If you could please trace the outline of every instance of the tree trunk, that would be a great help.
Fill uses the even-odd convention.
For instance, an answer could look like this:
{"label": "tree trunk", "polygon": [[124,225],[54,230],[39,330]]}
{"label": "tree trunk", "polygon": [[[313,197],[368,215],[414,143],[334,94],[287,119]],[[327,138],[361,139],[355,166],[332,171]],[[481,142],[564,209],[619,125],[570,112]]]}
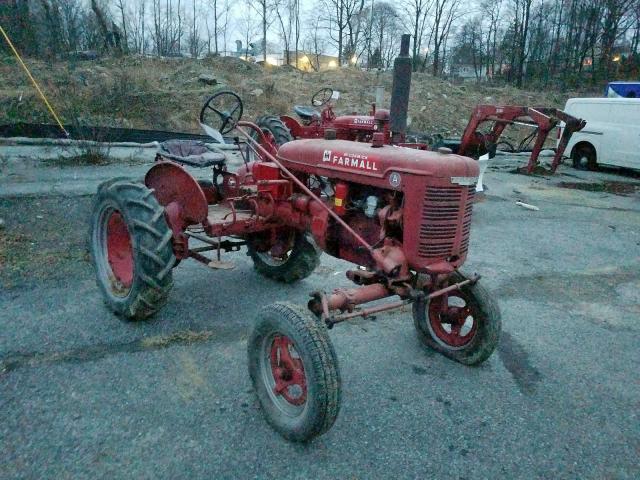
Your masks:
{"label": "tree trunk", "polygon": [[266,14],[267,16],[266,9],[267,5],[266,4],[267,0],[262,0],[262,29],[263,37],[262,41],[263,57],[263,61],[266,67],[267,59],[267,40],[266,36],[267,32],[267,21]]}

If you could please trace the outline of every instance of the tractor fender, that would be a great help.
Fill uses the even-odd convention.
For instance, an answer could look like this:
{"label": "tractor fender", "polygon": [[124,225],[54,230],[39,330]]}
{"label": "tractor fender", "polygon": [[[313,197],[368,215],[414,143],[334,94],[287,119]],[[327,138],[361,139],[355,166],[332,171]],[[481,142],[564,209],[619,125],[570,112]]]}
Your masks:
{"label": "tractor fender", "polygon": [[281,115],[280,119],[285,125],[289,130],[291,134],[294,138],[298,138],[304,135],[304,126],[299,123],[296,119],[290,116],[286,115]]}
{"label": "tractor fender", "polygon": [[164,207],[166,212],[171,212],[171,223],[175,223],[179,217],[181,225],[171,225],[172,230],[185,228],[189,225],[202,223],[206,220],[208,212],[208,203],[204,192],[195,178],[178,164],[170,161],[159,161],[147,172],[144,182],[146,186],[154,191],[154,195],[160,204]]}

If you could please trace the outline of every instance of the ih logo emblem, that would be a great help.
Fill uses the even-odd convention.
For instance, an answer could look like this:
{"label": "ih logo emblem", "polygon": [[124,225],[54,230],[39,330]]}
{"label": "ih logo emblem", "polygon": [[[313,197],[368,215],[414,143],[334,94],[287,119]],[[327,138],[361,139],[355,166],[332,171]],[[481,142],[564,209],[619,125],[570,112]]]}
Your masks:
{"label": "ih logo emblem", "polygon": [[330,162],[331,160],[331,151],[329,150],[325,150],[323,154],[323,162]]}
{"label": "ih logo emblem", "polygon": [[392,187],[397,188],[401,185],[401,175],[397,172],[392,172],[389,177],[389,182]]}

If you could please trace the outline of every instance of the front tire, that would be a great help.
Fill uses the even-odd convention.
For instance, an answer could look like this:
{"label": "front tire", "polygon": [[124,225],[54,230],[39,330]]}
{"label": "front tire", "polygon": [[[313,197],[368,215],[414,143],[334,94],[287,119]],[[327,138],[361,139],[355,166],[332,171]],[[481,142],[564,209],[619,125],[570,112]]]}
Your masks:
{"label": "front tire", "polygon": [[[480,283],[472,285],[468,284],[448,294],[446,308],[443,304],[445,297],[436,297],[430,301],[423,299],[413,303],[413,319],[418,337],[423,344],[464,365],[478,365],[489,358],[498,345],[501,329],[501,316],[499,308],[492,296]],[[456,272],[451,275],[450,284],[457,283],[465,280],[464,276]]]}
{"label": "front tire", "polygon": [[153,192],[141,183],[118,179],[106,182],[99,187],[95,198],[91,220],[90,239],[90,249],[98,284],[106,304],[116,314],[134,320],[140,320],[150,317],[165,304],[173,284],[171,271],[175,263],[171,242],[172,233],[166,222],[163,208],[153,196]]}
{"label": "front tire", "polygon": [[248,368],[252,382],[268,423],[283,436],[291,441],[306,442],[328,431],[336,420],[340,407],[341,383],[337,359],[326,329],[306,310],[298,306],[286,303],[275,303],[262,309],[248,342]]}

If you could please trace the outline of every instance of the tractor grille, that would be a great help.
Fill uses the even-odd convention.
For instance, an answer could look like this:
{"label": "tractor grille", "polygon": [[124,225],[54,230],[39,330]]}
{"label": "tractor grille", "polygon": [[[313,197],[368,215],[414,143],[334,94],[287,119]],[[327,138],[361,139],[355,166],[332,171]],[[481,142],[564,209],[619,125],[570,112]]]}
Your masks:
{"label": "tractor grille", "polygon": [[475,193],[475,186],[449,186],[445,187],[427,187],[424,196],[421,217],[418,254],[423,259],[441,259],[456,255],[463,256],[468,251],[470,233],[473,198]]}

